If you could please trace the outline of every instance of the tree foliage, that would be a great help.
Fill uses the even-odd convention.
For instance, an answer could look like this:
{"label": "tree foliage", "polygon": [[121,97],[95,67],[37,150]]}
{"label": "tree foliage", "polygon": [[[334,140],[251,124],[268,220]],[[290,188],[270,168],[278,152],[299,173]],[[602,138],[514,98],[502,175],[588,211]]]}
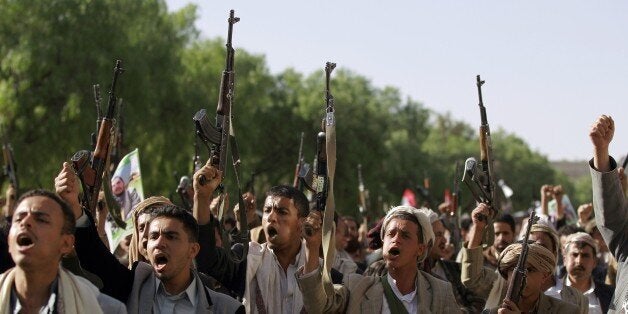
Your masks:
{"label": "tree foliage", "polygon": [[[173,173],[190,174],[194,139],[193,114],[202,107],[214,113],[225,55],[224,39],[199,40],[195,26],[196,8],[191,5],[170,14],[164,2],[157,0],[82,0],[22,1],[0,0],[0,109],[0,123],[14,147],[19,163],[19,173],[23,186],[52,188],[52,179],[65,161],[77,150],[88,149],[96,120],[91,85],[99,83],[104,94],[108,89],[115,59],[122,59],[126,71],[120,79],[119,96],[124,99],[125,142],[128,149],[139,147],[146,194],[171,196],[176,186]],[[413,99],[407,98],[395,87],[375,87],[368,78],[340,66],[332,75],[332,93],[335,97],[337,124],[337,165],[335,191],[338,210],[344,214],[357,214],[357,165],[362,164],[366,186],[370,189],[373,214],[381,215],[382,203],[397,204],[404,187],[416,188],[428,176],[431,181],[430,191],[435,202],[441,201],[443,190],[453,186],[455,163],[480,154],[476,128],[455,120],[448,114],[435,113]],[[324,62],[329,60],[321,60],[321,70],[306,75],[290,68],[276,74],[270,73],[263,56],[240,49],[236,39],[236,87],[233,114],[242,162],[241,178],[244,185],[254,173],[258,199],[270,185],[291,183],[298,152],[299,134],[305,133],[304,153],[309,163],[313,160],[316,139],[324,113]],[[516,210],[526,209],[537,195],[541,185],[562,180],[543,156],[531,150],[527,144],[515,135],[499,130],[493,134],[496,176],[503,179],[516,192],[512,200]],[[235,193],[233,171],[229,168],[226,181],[231,193]],[[206,160],[208,152],[202,147],[201,156]]]}

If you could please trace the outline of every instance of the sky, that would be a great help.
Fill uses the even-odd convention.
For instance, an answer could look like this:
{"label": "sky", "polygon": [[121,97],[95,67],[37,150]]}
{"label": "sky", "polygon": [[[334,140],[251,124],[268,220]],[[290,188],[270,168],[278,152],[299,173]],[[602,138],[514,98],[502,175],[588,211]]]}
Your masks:
{"label": "sky", "polygon": [[589,127],[600,114],[609,114],[615,119],[616,129],[610,152],[618,161],[628,153],[628,34],[628,1],[489,1],[383,1],[365,0],[319,1],[200,1],[166,0],[170,12],[190,3],[198,5],[196,26],[203,38],[226,37],[228,10],[233,9],[241,21],[234,26],[233,46],[255,54],[264,55],[271,73],[278,73],[290,67],[307,75],[323,68],[326,60],[369,78],[376,87],[394,86],[404,95],[418,101],[431,110],[441,113],[449,113],[456,119],[479,127],[480,117],[475,79],[479,73],[485,82],[482,92],[491,130],[503,129],[524,139],[532,149],[554,160],[582,160],[592,158],[592,146],[588,136]]}

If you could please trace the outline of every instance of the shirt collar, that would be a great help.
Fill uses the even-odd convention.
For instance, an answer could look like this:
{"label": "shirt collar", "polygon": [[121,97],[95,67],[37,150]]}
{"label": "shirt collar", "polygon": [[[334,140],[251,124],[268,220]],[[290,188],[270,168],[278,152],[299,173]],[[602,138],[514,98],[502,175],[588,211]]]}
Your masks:
{"label": "shirt collar", "polygon": [[392,290],[399,300],[411,303],[415,296],[417,290],[415,284],[415,289],[411,292],[407,294],[403,295],[398,289],[396,285],[395,279],[392,278],[390,274],[387,274],[387,279],[390,286],[391,286]]}
{"label": "shirt collar", "polygon": [[[583,295],[587,295],[594,292],[596,286],[592,276],[590,279],[591,283],[590,287],[587,291],[583,293]],[[568,286],[572,286],[572,282],[570,280],[568,274],[565,279],[565,284]]]}
{"label": "shirt collar", "polygon": [[186,289],[186,290],[177,295],[172,295],[167,292],[163,284],[159,279],[155,277],[156,283],[156,294],[162,294],[167,297],[174,297],[181,296],[185,294],[190,302],[195,308],[197,301],[197,293],[196,276],[192,275],[193,279],[189,286]]}
{"label": "shirt collar", "polygon": [[[41,314],[43,309],[43,313],[54,313],[56,305],[57,300],[58,288],[58,275],[52,283],[50,289],[50,296],[47,303],[39,310]],[[11,291],[11,296],[10,305],[13,313],[18,313],[22,310],[22,306],[17,295],[17,292],[14,285]]]}

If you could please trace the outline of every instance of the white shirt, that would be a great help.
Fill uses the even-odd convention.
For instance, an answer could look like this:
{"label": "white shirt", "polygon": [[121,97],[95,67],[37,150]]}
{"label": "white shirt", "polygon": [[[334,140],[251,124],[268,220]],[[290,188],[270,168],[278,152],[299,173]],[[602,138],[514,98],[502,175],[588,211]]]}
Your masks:
{"label": "white shirt", "polygon": [[198,298],[197,294],[196,277],[193,275],[193,279],[189,286],[182,292],[176,295],[172,295],[167,292],[162,282],[156,278],[156,291],[153,303],[153,313],[157,314],[164,313],[196,313],[196,306]]}
{"label": "white shirt", "polygon": [[[416,294],[416,285],[413,291],[409,293],[404,295],[399,291],[397,287],[396,282],[389,274],[386,275],[387,279],[390,286],[392,290],[395,295],[402,303],[406,309],[410,314],[417,313],[418,307],[418,298]],[[391,313],[390,309],[385,296],[383,296],[382,313],[385,314]]]}
{"label": "white shirt", "polygon": [[293,263],[289,264],[284,275],[283,269],[279,263],[275,256],[276,267],[281,271],[282,276],[280,276],[281,297],[284,305],[283,310],[284,313],[292,313],[294,301],[293,300],[295,293],[301,294],[297,283],[295,274],[298,270],[296,261],[298,261],[301,253],[301,250],[294,259]]}
{"label": "white shirt", "polygon": [[[595,283],[591,277],[591,284],[590,289],[583,293],[584,296],[587,297],[589,305],[589,313],[592,314],[602,314],[601,304],[594,292],[595,287]],[[569,281],[569,276],[566,276],[566,280],[565,281],[567,286],[572,286],[572,284],[570,280]]]}

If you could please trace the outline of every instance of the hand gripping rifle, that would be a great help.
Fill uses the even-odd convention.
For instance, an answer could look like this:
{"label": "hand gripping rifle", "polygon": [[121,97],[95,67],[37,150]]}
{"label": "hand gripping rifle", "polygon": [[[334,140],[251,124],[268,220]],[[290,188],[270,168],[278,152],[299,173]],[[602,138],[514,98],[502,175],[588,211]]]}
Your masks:
{"label": "hand gripping rifle", "polygon": [[517,263],[510,278],[509,279],[508,286],[505,298],[510,300],[516,304],[519,302],[522,293],[526,285],[527,269],[526,265],[529,246],[528,240],[530,234],[531,226],[537,222],[539,218],[535,216],[535,212],[533,210],[530,214],[526,231],[522,244],[522,250]]}
{"label": "hand gripping rifle", "polygon": [[[199,110],[193,118],[196,128],[196,134],[201,141],[210,151],[210,164],[222,172],[222,180],[226,174],[227,150],[230,145],[235,178],[238,190],[238,202],[240,209],[240,219],[242,230],[232,236],[238,243],[242,243],[244,252],[241,257],[230,256],[233,260],[240,261],[246,259],[249,238],[246,217],[246,213],[239,176],[240,158],[232,124],[232,110],[234,97],[235,83],[234,59],[235,53],[232,43],[233,25],[241,20],[235,16],[234,10],[230,10],[230,15],[228,19],[228,31],[226,47],[226,65],[222,74],[220,90],[216,113],[216,122],[214,126],[209,122],[209,118],[205,109]],[[221,201],[218,220],[222,220],[224,211],[224,202]],[[206,184],[207,180],[204,176],[200,176],[198,182],[202,185]],[[223,246],[231,253],[229,241],[224,241]],[[221,195],[224,191],[224,184],[220,183],[218,190]],[[223,239],[228,239],[226,231],[222,229]]]}
{"label": "hand gripping rifle", "polygon": [[109,98],[107,112],[100,124],[95,147],[93,152],[85,150],[82,150],[74,154],[71,159],[74,170],[81,181],[83,192],[81,202],[84,208],[93,214],[96,208],[98,199],[98,194],[102,186],[103,176],[109,155],[111,134],[114,122],[117,99],[115,91],[118,76],[123,73],[122,62],[117,59],[111,87],[109,94]]}
{"label": "hand gripping rifle", "polygon": [[497,216],[498,208],[496,203],[495,186],[493,176],[493,164],[492,147],[490,135],[490,130],[486,114],[486,110],[483,104],[481,87],[485,82],[480,79],[480,75],[476,75],[481,119],[481,125],[479,130],[481,161],[481,165],[478,170],[477,161],[473,158],[468,158],[465,163],[465,169],[462,181],[464,181],[477,202],[485,203],[490,209],[490,213],[489,217],[481,217],[487,220],[487,226],[484,232],[482,242],[483,246],[490,246],[494,241],[494,234],[493,219]]}

